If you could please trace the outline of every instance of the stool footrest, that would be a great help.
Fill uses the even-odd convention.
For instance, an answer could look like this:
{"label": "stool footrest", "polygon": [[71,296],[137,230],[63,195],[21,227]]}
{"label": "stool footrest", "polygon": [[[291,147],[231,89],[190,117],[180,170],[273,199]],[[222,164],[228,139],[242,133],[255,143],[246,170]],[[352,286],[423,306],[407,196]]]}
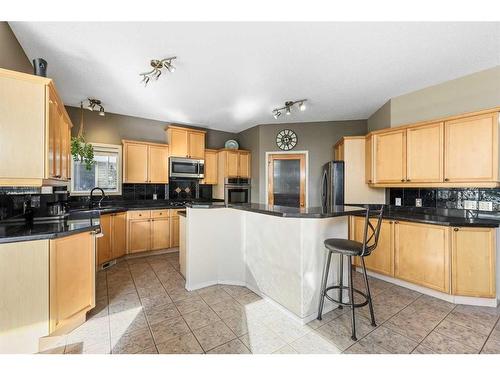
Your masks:
{"label": "stool footrest", "polygon": [[341,302],[333,297],[329,296],[327,292],[330,290],[338,290],[340,289],[345,290],[349,290],[349,286],[339,285],[335,285],[328,287],[325,289],[324,296],[325,297],[332,302],[336,303],[342,306],[347,306],[356,308],[366,306],[369,302],[368,295],[365,293],[353,287],[353,291],[358,294],[364,297],[365,300],[361,303],[354,303],[354,301],[351,301],[347,303],[343,302]]}

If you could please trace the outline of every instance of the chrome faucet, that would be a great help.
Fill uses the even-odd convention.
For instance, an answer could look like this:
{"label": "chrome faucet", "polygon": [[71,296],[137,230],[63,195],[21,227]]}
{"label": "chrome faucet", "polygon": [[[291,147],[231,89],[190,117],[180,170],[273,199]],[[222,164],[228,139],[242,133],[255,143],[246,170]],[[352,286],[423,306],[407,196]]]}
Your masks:
{"label": "chrome faucet", "polygon": [[101,193],[101,197],[98,203],[98,206],[100,209],[102,200],[105,198],[105,193],[103,189],[99,187],[94,187],[90,192],[89,209],[92,209],[93,207],[93,194],[95,190],[100,190],[102,194]]}

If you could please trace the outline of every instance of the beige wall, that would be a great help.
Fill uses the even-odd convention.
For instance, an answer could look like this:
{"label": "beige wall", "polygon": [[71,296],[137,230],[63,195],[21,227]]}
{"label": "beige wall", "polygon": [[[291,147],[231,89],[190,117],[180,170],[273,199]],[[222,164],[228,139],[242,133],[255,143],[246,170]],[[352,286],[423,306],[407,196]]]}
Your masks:
{"label": "beige wall", "polygon": [[368,132],[381,129],[391,127],[391,100],[389,100],[381,107],[367,119],[367,128]]}
{"label": "beige wall", "polygon": [[18,71],[33,74],[33,68],[23,49],[22,48],[7,22],[3,21],[0,21],[0,68]]}
{"label": "beige wall", "polygon": [[[92,112],[84,109],[84,130],[86,141],[91,142],[113,144],[121,144],[121,139],[126,139],[165,143],[166,141],[165,128],[168,122],[157,121],[136,117],[110,113],[106,113],[106,116],[99,116],[97,112]],[[209,129],[203,129],[207,130],[206,141],[207,148],[223,148],[225,141],[229,139],[235,139],[237,134]],[[79,130],[81,113],[79,108],[67,106],[66,108],[74,126],[71,134],[76,135]]]}

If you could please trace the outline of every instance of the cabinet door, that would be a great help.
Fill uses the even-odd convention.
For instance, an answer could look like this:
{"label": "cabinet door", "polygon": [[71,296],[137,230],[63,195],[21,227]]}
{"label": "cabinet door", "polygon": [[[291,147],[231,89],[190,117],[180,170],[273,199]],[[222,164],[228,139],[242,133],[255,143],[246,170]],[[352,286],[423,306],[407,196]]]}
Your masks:
{"label": "cabinet door", "polygon": [[452,232],[452,293],[458,295],[476,297],[481,297],[492,298],[496,296],[495,283],[495,229],[487,228],[454,228]]}
{"label": "cabinet door", "polygon": [[162,146],[153,146],[149,145],[149,153],[148,174],[149,176],[148,181],[152,183],[168,183],[168,147]]}
{"label": "cabinet door", "polygon": [[449,227],[433,225],[404,222],[396,222],[395,227],[395,277],[420,285],[446,293],[450,293],[450,252]]}
{"label": "cabinet door", "polygon": [[94,236],[88,232],[52,240],[50,242],[50,317],[50,333],[63,328],[66,325],[71,323],[73,318],[88,311],[95,306],[95,267]]}
{"label": "cabinet door", "polygon": [[[393,277],[394,275],[394,260],[393,227],[394,225],[392,221],[387,220],[383,220],[381,226],[378,244],[376,248],[369,256],[365,257],[365,264],[366,268],[375,272]],[[354,217],[353,239],[359,242],[363,242],[365,220],[361,217]],[[376,219],[371,219],[371,223],[375,226],[377,221]],[[362,265],[357,259],[355,264],[359,266]]]}
{"label": "cabinet door", "polygon": [[189,152],[188,149],[188,131],[183,129],[169,128],[169,146],[170,156],[184,157],[188,157]]}
{"label": "cabinet door", "polygon": [[405,130],[398,131],[394,131],[374,135],[375,157],[375,169],[374,178],[377,183],[400,183],[404,182],[406,178],[405,171],[406,167],[405,154]]}
{"label": "cabinet door", "polygon": [[55,144],[56,140],[55,135],[56,130],[55,130],[58,125],[59,118],[57,110],[57,104],[56,100],[55,95],[51,89],[49,89],[49,115],[48,136],[49,140],[48,149],[49,178],[53,178],[56,174],[56,149]]}
{"label": "cabinet door", "polygon": [[445,122],[445,182],[496,181],[498,178],[498,113],[481,115]]}
{"label": "cabinet door", "polygon": [[128,143],[124,143],[124,183],[144,183],[148,182],[148,145],[142,144]]}
{"label": "cabinet door", "polygon": [[344,142],[341,142],[334,147],[334,160],[337,161],[343,161],[344,159]]}
{"label": "cabinet door", "polygon": [[127,225],[126,218],[126,212],[122,213],[119,213],[112,216],[112,241],[111,245],[112,249],[112,258],[116,259],[126,254],[126,229]]}
{"label": "cabinet door", "polygon": [[178,247],[179,245],[179,217],[177,216],[172,216],[170,220],[171,220],[171,242],[170,246],[173,247]]}
{"label": "cabinet door", "polygon": [[214,151],[205,151],[205,171],[204,184],[209,184],[216,185],[217,183],[217,153]]}
{"label": "cabinet door", "polygon": [[112,242],[112,215],[101,215],[99,220],[101,229],[102,237],[98,237],[96,242],[97,244],[97,264],[102,264],[112,259],[112,250],[111,246]]}
{"label": "cabinet door", "polygon": [[170,248],[170,219],[167,217],[163,218],[158,218],[152,219],[152,250],[165,249]]}
{"label": "cabinet door", "polygon": [[407,141],[406,155],[407,169],[407,174],[406,178],[408,182],[442,182],[444,178],[444,160],[444,124],[441,122],[407,129],[406,135]]}
{"label": "cabinet door", "polygon": [[239,155],[239,177],[248,178],[250,177],[250,153],[244,152],[240,152]]}
{"label": "cabinet door", "polygon": [[369,184],[374,183],[376,182],[373,177],[373,168],[374,170],[373,161],[374,161],[373,154],[374,147],[373,146],[373,136],[368,136],[365,141],[365,183]]}
{"label": "cabinet door", "polygon": [[205,155],[205,134],[200,132],[189,132],[188,135],[189,152],[188,153],[189,157],[195,159],[203,159]]}
{"label": "cabinet door", "polygon": [[227,151],[226,158],[226,176],[229,177],[238,177],[239,161],[239,157],[238,152],[231,151]]}
{"label": "cabinet door", "polygon": [[129,220],[128,225],[128,253],[140,252],[150,250],[151,224],[150,219],[140,219],[138,220]]}
{"label": "cabinet door", "polygon": [[71,175],[70,171],[71,159],[71,151],[70,147],[71,141],[71,125],[68,121],[64,115],[61,125],[62,126],[61,131],[61,144],[62,142],[61,151],[61,178],[64,180],[69,180]]}

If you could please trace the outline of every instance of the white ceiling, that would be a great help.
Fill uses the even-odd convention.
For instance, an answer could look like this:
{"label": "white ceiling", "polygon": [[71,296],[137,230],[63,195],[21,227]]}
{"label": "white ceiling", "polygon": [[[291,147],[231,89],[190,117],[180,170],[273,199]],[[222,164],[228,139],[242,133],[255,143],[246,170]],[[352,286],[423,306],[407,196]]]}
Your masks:
{"label": "white ceiling", "polygon": [[[181,23],[177,22],[151,23],[58,23],[10,22],[11,27],[30,59],[43,56],[48,62],[48,75],[54,79],[65,103],[76,107],[87,96],[101,99],[107,111],[169,122],[199,125],[218,130],[237,131],[262,123],[365,119],[390,98],[399,95],[500,64],[500,23]],[[138,74],[149,69],[149,59],[175,56],[177,70],[144,87]],[[303,98],[309,99],[307,110],[274,120],[270,111],[286,101]]]}

